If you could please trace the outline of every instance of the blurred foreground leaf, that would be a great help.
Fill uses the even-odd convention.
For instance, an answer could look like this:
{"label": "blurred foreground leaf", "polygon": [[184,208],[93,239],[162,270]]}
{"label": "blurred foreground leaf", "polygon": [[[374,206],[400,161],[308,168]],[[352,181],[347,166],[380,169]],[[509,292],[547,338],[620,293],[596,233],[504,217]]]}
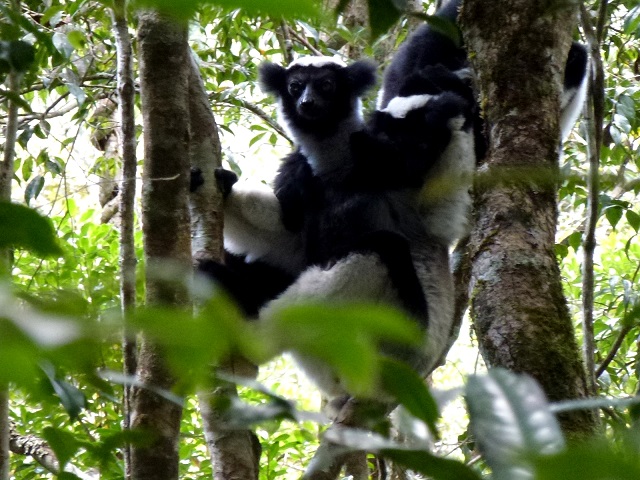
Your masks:
{"label": "blurred foreground leaf", "polygon": [[34,210],[24,206],[7,202],[0,202],[0,248],[23,248],[43,257],[62,255],[62,251],[56,241],[55,233],[50,220],[40,215]]}
{"label": "blurred foreground leaf", "polygon": [[380,343],[385,342],[410,346],[418,346],[424,337],[418,326],[396,310],[378,305],[373,306],[357,305],[309,305],[293,306],[277,312],[266,322],[262,331],[264,336],[276,345],[280,351],[296,351],[325,363],[334,370],[349,391],[355,395],[364,396],[373,395],[380,368]]}
{"label": "blurred foreground leaf", "polygon": [[518,375],[502,369],[494,369],[485,375],[475,375],[470,377],[467,386],[466,398],[470,416],[472,429],[480,449],[493,471],[493,479],[513,480],[533,478],[532,466],[526,456],[556,453],[564,448],[565,442],[557,420],[551,410],[542,389],[533,378],[525,375]]}

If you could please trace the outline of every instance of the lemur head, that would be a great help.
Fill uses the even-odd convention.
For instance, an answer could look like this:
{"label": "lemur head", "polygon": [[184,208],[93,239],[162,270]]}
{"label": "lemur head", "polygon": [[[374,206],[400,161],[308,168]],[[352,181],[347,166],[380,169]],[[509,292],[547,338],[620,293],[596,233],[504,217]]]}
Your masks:
{"label": "lemur head", "polygon": [[358,61],[348,66],[342,62],[331,57],[303,57],[291,63],[287,68],[268,62],[261,64],[259,68],[259,82],[263,91],[277,97],[281,122],[296,136],[297,132],[319,136],[329,136],[339,130],[344,122],[353,120],[362,121],[361,104],[360,98],[375,82],[375,65],[368,61]]}

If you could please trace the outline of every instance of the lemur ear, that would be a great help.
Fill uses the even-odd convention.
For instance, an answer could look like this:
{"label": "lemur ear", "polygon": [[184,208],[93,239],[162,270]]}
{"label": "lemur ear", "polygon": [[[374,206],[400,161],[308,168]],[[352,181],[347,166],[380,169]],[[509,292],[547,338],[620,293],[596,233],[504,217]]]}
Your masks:
{"label": "lemur ear", "polygon": [[258,69],[258,82],[262,91],[269,94],[277,95],[286,89],[286,69],[279,65],[267,61],[261,64]]}
{"label": "lemur ear", "polygon": [[345,69],[348,78],[353,88],[353,91],[356,96],[361,96],[376,83],[376,64],[369,60],[359,60],[348,66]]}

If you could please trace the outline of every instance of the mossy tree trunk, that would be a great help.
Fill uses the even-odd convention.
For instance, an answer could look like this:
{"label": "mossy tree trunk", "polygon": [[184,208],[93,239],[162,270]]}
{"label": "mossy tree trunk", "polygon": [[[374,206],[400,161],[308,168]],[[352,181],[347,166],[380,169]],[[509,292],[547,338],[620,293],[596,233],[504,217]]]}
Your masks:
{"label": "mossy tree trunk", "polygon": [[[575,333],[563,293],[559,268],[554,249],[557,218],[557,184],[559,133],[559,93],[562,85],[564,65],[577,19],[577,10],[573,4],[538,0],[493,1],[465,0],[461,15],[461,21],[470,56],[477,73],[482,104],[490,135],[490,151],[476,193],[477,225],[471,237],[471,313],[483,357],[489,367],[502,367],[532,375],[543,387],[552,401],[584,397],[587,391],[584,370],[575,338]],[[578,411],[561,416],[562,426],[570,437],[580,437],[592,432],[597,427],[591,412]]]}
{"label": "mossy tree trunk", "polygon": [[[143,118],[145,158],[143,167],[142,208],[146,278],[146,305],[189,305],[189,300],[185,284],[159,277],[159,265],[165,271],[175,269],[176,274],[188,272],[191,268],[190,218],[188,207],[189,183],[189,112],[188,97],[189,75],[189,53],[187,41],[187,26],[152,11],[140,13],[138,31],[141,94]],[[131,454],[131,473],[133,479],[178,480],[178,440],[181,412],[181,407],[164,399],[146,388],[134,388],[132,392],[132,410],[131,427],[145,430],[153,434],[153,443],[147,447],[133,446]],[[174,381],[164,361],[161,349],[143,334],[139,353],[137,374],[143,383],[170,390]]]}

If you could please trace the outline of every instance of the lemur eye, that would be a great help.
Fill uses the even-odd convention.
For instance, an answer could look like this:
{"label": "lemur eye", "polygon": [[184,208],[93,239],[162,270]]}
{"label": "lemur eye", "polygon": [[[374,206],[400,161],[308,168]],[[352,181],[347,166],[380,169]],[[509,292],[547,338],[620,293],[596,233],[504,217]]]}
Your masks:
{"label": "lemur eye", "polygon": [[333,93],[335,89],[335,82],[331,79],[325,79],[321,82],[320,87],[321,91],[326,94]]}
{"label": "lemur eye", "polygon": [[303,86],[301,82],[297,81],[291,81],[288,86],[288,90],[291,95],[295,97],[297,97],[301,94],[303,90]]}

